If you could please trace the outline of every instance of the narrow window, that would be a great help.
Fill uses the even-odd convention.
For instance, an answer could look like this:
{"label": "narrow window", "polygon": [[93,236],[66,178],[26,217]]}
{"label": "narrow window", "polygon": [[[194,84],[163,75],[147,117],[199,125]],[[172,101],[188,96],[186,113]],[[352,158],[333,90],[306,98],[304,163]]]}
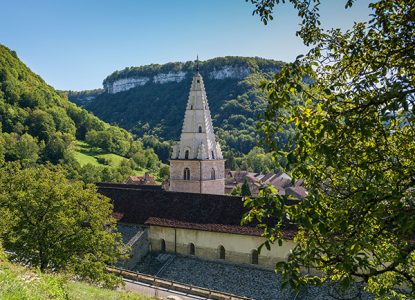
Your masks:
{"label": "narrow window", "polygon": [[189,255],[195,255],[195,246],[192,242],[191,244],[190,242],[188,250]]}
{"label": "narrow window", "polygon": [[251,256],[251,263],[254,264],[258,264],[258,252],[255,248],[253,251],[252,249]]}
{"label": "narrow window", "polygon": [[161,252],[165,252],[166,250],[166,244],[164,239],[161,239],[160,246],[160,250]]}
{"label": "narrow window", "polygon": [[189,150],[186,150],[185,153],[185,159],[189,159]]}
{"label": "narrow window", "polygon": [[190,170],[189,168],[185,168],[184,171],[183,179],[186,180],[190,180]]}
{"label": "narrow window", "polygon": [[219,255],[219,259],[223,259],[224,261],[225,257],[225,249],[221,244],[218,248]]}
{"label": "narrow window", "polygon": [[190,109],[192,110],[193,109],[193,105],[191,105]]}
{"label": "narrow window", "polygon": [[211,151],[212,157],[212,159],[215,159],[215,156],[213,151]]}
{"label": "narrow window", "polygon": [[215,180],[215,171],[212,167],[211,172],[211,180]]}
{"label": "narrow window", "polygon": [[198,129],[199,133],[202,133],[202,127],[200,125]]}

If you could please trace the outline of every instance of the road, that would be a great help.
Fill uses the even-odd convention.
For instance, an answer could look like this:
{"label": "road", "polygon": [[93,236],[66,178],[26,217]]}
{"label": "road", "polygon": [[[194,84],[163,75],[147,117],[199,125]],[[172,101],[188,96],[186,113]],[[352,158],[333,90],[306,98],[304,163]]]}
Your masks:
{"label": "road", "polygon": [[167,299],[167,296],[174,296],[178,297],[177,300],[203,300],[208,299],[196,296],[186,294],[175,291],[169,290],[162,288],[156,288],[153,286],[146,284],[134,281],[128,279],[124,279],[125,285],[125,289],[132,292],[136,292],[143,295],[151,297],[155,297],[159,299]]}

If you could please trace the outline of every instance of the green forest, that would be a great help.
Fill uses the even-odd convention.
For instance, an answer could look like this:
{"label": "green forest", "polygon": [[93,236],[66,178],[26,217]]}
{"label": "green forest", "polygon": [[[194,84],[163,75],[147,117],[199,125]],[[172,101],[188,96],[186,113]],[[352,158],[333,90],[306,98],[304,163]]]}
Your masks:
{"label": "green forest", "polygon": [[[276,169],[270,154],[265,154],[258,142],[261,138],[257,129],[257,123],[265,111],[268,96],[258,87],[262,81],[272,79],[273,74],[283,66],[283,62],[258,58],[234,57],[220,57],[199,63],[199,70],[203,76],[216,135],[221,145],[226,161],[226,167],[234,169],[242,169],[259,172],[270,172]],[[128,130],[141,139],[146,146],[153,148],[163,162],[167,162],[170,154],[171,143],[180,139],[180,134],[191,81],[196,68],[195,62],[185,62],[127,68],[121,71],[116,71],[104,80],[104,86],[119,79],[143,77],[150,77],[161,73],[186,72],[186,78],[179,82],[155,83],[150,80],[145,85],[114,94],[88,91],[91,96],[96,96],[93,100],[85,102],[82,97],[74,94],[70,95],[70,99],[76,103],[85,104],[85,108],[107,122],[117,125]],[[235,69],[245,68],[249,70],[249,75],[242,79],[230,78],[214,79],[209,76],[210,72],[220,70],[229,66]],[[293,134],[293,130],[289,127],[277,135],[278,143],[284,146]]]}
{"label": "green forest", "polygon": [[[62,166],[69,178],[80,179],[85,182],[106,181],[122,182],[130,175],[148,170],[157,176],[161,163],[152,149],[147,149],[127,131],[118,127],[109,125],[82,108],[68,101],[66,94],[58,92],[47,84],[20,61],[15,52],[0,44],[0,162],[16,161],[25,166],[32,166],[38,164],[50,164]],[[96,165],[84,164],[77,157],[79,150],[77,146],[80,141],[85,143],[90,147],[94,147],[101,155],[111,154],[124,158],[119,164],[111,166],[110,162],[103,160]]]}

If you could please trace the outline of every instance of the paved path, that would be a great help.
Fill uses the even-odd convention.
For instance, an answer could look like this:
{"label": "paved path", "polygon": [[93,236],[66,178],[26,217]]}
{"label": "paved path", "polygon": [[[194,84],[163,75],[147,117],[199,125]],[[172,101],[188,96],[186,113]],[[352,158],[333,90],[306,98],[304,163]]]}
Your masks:
{"label": "paved path", "polygon": [[136,292],[146,296],[153,297],[160,299],[166,299],[168,296],[173,295],[177,297],[182,300],[204,300],[208,298],[206,298],[185,294],[175,291],[168,290],[163,288],[156,288],[150,285],[133,281],[132,280],[124,279],[125,285],[125,289],[132,292]]}

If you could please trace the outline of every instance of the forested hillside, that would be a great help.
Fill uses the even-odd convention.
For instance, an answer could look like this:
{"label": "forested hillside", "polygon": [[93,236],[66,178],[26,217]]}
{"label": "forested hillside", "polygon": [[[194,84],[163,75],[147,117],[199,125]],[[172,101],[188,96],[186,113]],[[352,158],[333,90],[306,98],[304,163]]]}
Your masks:
{"label": "forested hillside", "polygon": [[[25,165],[42,164],[49,163],[62,165],[71,177],[84,179],[85,174],[89,174],[89,181],[102,180],[111,180],[120,181],[141,168],[149,168],[155,171],[158,167],[158,159],[152,150],[143,148],[142,143],[134,140],[131,134],[125,130],[105,123],[87,111],[68,101],[66,95],[58,92],[48,85],[21,62],[15,52],[0,44],[0,163],[4,161],[18,161]],[[116,168],[81,166],[74,158],[75,144],[77,140],[86,142],[104,152],[116,154],[125,158],[125,162]]]}
{"label": "forested hillside", "polygon": [[[141,137],[149,135],[165,141],[179,140],[179,138],[192,77],[196,68],[194,61],[184,63],[171,63],[163,65],[152,65],[127,68],[121,71],[116,71],[104,80],[104,86],[106,91],[87,103],[85,107],[96,115],[108,122],[116,124]],[[264,112],[266,104],[266,96],[260,89],[258,84],[265,79],[270,79],[274,73],[279,71],[283,63],[278,61],[256,58],[234,57],[222,57],[213,59],[199,63],[200,72],[203,76],[216,134],[221,143],[228,167],[242,167],[243,161],[234,158],[248,154],[252,149],[256,154],[261,153],[259,149],[254,149],[260,139],[257,132],[256,123],[260,114]],[[292,132],[288,130],[280,134],[279,139],[282,144]],[[169,157],[164,153],[155,151],[164,161]],[[270,169],[273,165],[268,157],[269,162],[263,171]],[[243,167],[253,170],[247,163]]]}

